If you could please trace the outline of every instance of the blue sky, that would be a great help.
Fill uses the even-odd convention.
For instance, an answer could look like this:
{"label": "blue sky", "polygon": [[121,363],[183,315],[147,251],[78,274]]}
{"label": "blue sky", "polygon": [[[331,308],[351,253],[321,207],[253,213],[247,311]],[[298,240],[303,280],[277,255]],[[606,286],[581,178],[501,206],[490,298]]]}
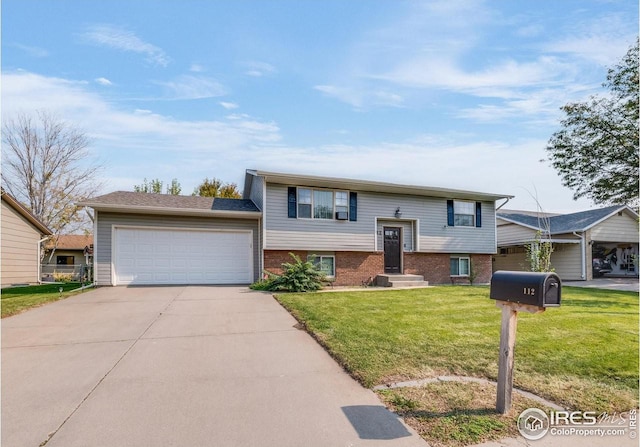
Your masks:
{"label": "blue sky", "polygon": [[457,188],[516,195],[507,208],[535,209],[534,194],[545,210],[563,212],[590,208],[588,200],[572,201],[572,192],[564,187],[545,157],[545,145],[561,119],[560,106],[601,92],[607,69],[622,58],[638,34],[638,3],[634,0],[528,0],[508,1],[452,0],[413,2],[385,0],[351,1],[168,0],[68,1],[3,0],[2,5],[2,116],[46,108],[83,129],[92,138],[91,155],[104,165],[105,192],[130,189],[145,178],[178,179],[187,195],[206,176],[242,184],[245,168]]}

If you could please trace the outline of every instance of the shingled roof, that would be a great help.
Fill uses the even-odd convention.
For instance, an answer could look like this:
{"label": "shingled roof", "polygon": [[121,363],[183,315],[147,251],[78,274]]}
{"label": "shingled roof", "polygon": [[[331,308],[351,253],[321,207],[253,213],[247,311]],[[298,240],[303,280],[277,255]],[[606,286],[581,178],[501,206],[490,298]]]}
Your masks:
{"label": "shingled roof", "polygon": [[[615,205],[609,207],[574,213],[548,217],[551,234],[559,234],[584,231],[602,220],[619,211],[628,210],[633,213],[627,206]],[[533,215],[507,211],[497,211],[497,217],[515,223],[530,227],[536,229],[543,230],[541,219]]]}
{"label": "shingled roof", "polygon": [[260,211],[251,200],[243,199],[214,198],[208,197],[145,193],[125,191],[118,191],[86,200],[77,204],[81,206],[87,206],[97,209],[107,209],[111,211],[134,212],[148,212],[152,211],[159,212],[165,211],[178,212],[182,210],[186,213],[209,214],[237,213],[250,214],[254,213],[259,215]]}

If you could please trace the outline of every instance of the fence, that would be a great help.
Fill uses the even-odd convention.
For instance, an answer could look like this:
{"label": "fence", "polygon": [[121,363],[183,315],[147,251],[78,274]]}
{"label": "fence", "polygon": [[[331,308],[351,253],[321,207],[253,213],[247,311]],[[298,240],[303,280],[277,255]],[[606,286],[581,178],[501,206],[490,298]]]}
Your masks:
{"label": "fence", "polygon": [[41,281],[46,282],[63,282],[68,281],[89,282],[93,282],[93,269],[91,265],[81,264],[66,265],[46,264],[41,264]]}

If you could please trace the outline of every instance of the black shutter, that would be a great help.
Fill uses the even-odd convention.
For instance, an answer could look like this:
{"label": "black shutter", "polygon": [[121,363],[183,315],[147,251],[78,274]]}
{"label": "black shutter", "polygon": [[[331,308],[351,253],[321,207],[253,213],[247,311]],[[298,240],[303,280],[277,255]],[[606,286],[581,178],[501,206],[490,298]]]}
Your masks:
{"label": "black shutter", "polygon": [[350,192],[349,195],[349,220],[352,221],[357,221],[357,193],[355,192]]}
{"label": "black shutter", "polygon": [[476,227],[480,227],[482,226],[481,219],[481,202],[476,202],[475,214],[476,216]]}
{"label": "black shutter", "polygon": [[454,216],[454,201],[452,200],[447,200],[447,225],[449,226],[453,226],[455,225]]}
{"label": "black shutter", "polygon": [[288,217],[291,218],[296,218],[297,216],[297,188],[295,187],[288,187]]}

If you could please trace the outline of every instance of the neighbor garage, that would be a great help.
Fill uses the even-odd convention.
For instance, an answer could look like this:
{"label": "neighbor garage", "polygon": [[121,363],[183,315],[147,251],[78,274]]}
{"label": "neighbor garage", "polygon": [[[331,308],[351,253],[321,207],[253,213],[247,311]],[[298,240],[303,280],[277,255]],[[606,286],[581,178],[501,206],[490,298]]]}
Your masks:
{"label": "neighbor garage", "polygon": [[94,255],[96,284],[104,285],[250,284],[258,279],[261,269],[259,251],[259,230],[262,214],[251,200],[177,196],[128,192],[116,192],[89,200],[79,205],[90,206],[94,211]]}

